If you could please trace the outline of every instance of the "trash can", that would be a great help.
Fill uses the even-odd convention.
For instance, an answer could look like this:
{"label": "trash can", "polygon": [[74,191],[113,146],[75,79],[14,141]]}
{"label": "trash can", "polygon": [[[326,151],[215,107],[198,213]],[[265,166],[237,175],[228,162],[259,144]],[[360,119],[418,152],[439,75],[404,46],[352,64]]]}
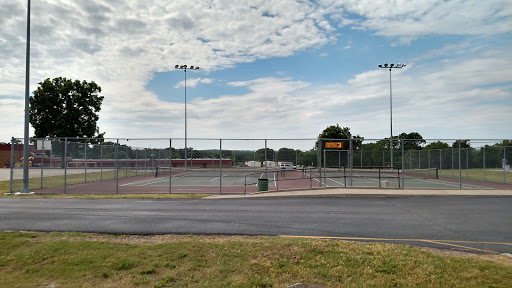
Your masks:
{"label": "trash can", "polygon": [[268,179],[264,178],[260,178],[259,180],[258,178],[258,191],[268,191]]}

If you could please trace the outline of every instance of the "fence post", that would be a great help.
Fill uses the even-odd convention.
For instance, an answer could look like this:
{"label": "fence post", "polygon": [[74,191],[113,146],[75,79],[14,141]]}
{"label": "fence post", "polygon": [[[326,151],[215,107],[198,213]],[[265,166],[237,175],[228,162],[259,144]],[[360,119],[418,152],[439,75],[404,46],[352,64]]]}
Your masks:
{"label": "fence post", "polygon": [[267,164],[268,160],[267,162],[267,139],[265,139],[265,151],[264,155],[265,161],[265,179],[268,179],[267,170],[268,169],[267,166],[268,162]]}
{"label": "fence post", "polygon": [[[402,189],[405,189],[405,173],[404,175],[405,164],[404,143],[404,139],[401,139],[401,143],[402,157],[402,168],[401,166],[402,173],[402,177],[401,181],[402,185]],[[399,179],[399,183],[400,185],[400,181]]]}
{"label": "fence post", "polygon": [[117,139],[115,149],[115,168],[116,186],[116,194],[120,193],[119,192],[119,172],[118,153],[119,139]]}
{"label": "fence post", "polygon": [[68,145],[67,137],[65,138],[64,149],[64,155],[63,159],[64,171],[64,194],[66,194],[67,190],[67,143]]}
{"label": "fence post", "polygon": [[459,160],[458,158],[459,162],[459,189],[462,189],[462,179],[461,172],[462,174],[461,163],[461,141],[460,139],[458,144],[459,144],[458,150]]}
{"label": "fence post", "polygon": [[482,148],[483,152],[483,181],[485,181],[485,171],[486,165],[485,150],[485,146]]}
{"label": "fence post", "polygon": [[220,177],[219,176],[220,184],[219,193],[222,194],[222,139],[219,139],[219,151],[220,149],[219,157],[220,161],[219,165]]}
{"label": "fence post", "polygon": [[[172,157],[172,139],[169,139],[169,194],[173,193],[172,192]],[[135,150],[135,153],[137,153],[137,150]],[[135,171],[137,171],[136,169]]]}
{"label": "fence post", "polygon": [[16,138],[12,137],[11,142],[11,150],[10,167],[10,184],[9,193],[12,194],[13,192],[13,181],[14,157],[14,151],[15,139]]}
{"label": "fence post", "polygon": [[319,187],[322,187],[322,148],[322,141],[320,137],[317,137],[317,165],[319,172]]}
{"label": "fence post", "polygon": [[353,184],[353,145],[352,136],[349,140],[349,163],[348,163],[350,171],[350,178],[349,183],[352,188]]}
{"label": "fence post", "polygon": [[504,171],[503,176],[504,174],[504,183],[506,183],[506,162],[507,164],[506,159],[506,148],[507,147],[503,146],[503,156],[504,162],[503,160],[504,164],[503,171]]}
{"label": "fence post", "polygon": [[125,178],[128,178],[128,145],[125,150],[126,154],[125,159]]}
{"label": "fence post", "polygon": [[323,181],[324,186],[326,183],[326,176],[327,178],[326,169],[326,149],[323,149],[323,165],[324,177],[319,180]]}
{"label": "fence post", "polygon": [[85,178],[85,183],[87,183],[87,143],[84,143],[84,160],[85,172],[85,176],[84,174]]}
{"label": "fence post", "polygon": [[42,140],[41,155],[41,176],[40,187],[42,190],[43,186],[43,177],[44,171],[43,173],[44,165],[44,156],[42,155],[46,155],[44,147],[45,139]]}
{"label": "fence post", "polygon": [[100,181],[104,180],[102,178],[103,174],[102,176],[103,170],[103,148],[102,150],[103,145],[100,144]]}

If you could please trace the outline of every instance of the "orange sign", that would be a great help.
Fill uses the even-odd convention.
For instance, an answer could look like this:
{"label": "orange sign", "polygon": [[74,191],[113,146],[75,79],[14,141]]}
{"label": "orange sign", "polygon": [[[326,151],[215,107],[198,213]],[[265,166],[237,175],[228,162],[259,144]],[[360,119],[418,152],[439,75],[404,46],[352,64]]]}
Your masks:
{"label": "orange sign", "polygon": [[325,148],[343,148],[343,142],[326,142],[325,144]]}

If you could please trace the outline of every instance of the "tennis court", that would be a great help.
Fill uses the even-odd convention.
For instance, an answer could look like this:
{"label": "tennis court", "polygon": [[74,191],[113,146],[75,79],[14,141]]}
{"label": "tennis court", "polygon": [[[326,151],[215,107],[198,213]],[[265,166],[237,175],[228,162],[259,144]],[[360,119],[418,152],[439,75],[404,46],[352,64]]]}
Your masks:
{"label": "tennis court", "polygon": [[[291,189],[303,189],[325,187],[361,187],[402,188],[445,189],[459,189],[459,183],[447,180],[439,179],[436,169],[427,170],[427,169],[408,171],[373,169],[324,169],[320,171],[313,169],[283,170],[247,170],[227,169],[223,170],[201,169],[175,169],[162,168],[155,170],[155,177],[125,184],[120,187],[158,187],[175,192],[185,191],[189,192],[193,190],[223,193],[252,193],[260,190],[259,184],[262,179],[268,179],[267,191]],[[490,187],[468,184],[462,184],[462,189],[491,189]]]}
{"label": "tennis court", "polygon": [[[391,155],[388,150],[369,149],[374,146],[349,145],[351,140],[316,139],[190,139],[190,150],[184,150],[182,139],[117,139],[108,143],[76,142],[54,138],[44,152],[49,158],[40,158],[29,163],[29,188],[38,193],[230,193],[250,193],[261,191],[339,187],[426,189],[512,189],[511,174],[508,163],[512,162],[508,147],[490,147],[496,140],[474,142],[483,147],[471,148],[427,149],[407,150],[406,141],[399,142],[404,148]],[[9,191],[19,191],[24,183],[19,175],[23,174],[19,155],[11,151],[12,164]],[[11,145],[15,152],[23,148]],[[299,169],[278,169],[283,167]],[[191,153],[185,157],[184,151]]]}

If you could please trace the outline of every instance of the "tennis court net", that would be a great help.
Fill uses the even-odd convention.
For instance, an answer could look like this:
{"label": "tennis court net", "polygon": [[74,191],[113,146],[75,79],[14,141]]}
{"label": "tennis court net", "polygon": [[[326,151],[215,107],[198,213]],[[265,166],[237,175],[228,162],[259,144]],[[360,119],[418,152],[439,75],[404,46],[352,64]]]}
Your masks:
{"label": "tennis court net", "polygon": [[273,170],[266,170],[262,169],[246,168],[248,169],[240,168],[226,168],[221,170],[217,168],[190,168],[186,169],[182,168],[156,167],[155,172],[155,177],[218,177],[257,177],[259,178],[264,177],[265,173],[270,174],[276,172]]}
{"label": "tennis court net", "polygon": [[[303,176],[316,178],[320,177],[335,178],[345,178],[349,177],[356,178],[382,179],[391,178],[401,178],[402,174],[402,169],[391,169],[388,167],[352,168],[343,167],[339,168],[328,168],[317,170],[319,169],[303,169]],[[403,170],[403,175],[405,178],[428,179],[438,179],[438,168],[427,168],[425,169],[407,169]]]}

